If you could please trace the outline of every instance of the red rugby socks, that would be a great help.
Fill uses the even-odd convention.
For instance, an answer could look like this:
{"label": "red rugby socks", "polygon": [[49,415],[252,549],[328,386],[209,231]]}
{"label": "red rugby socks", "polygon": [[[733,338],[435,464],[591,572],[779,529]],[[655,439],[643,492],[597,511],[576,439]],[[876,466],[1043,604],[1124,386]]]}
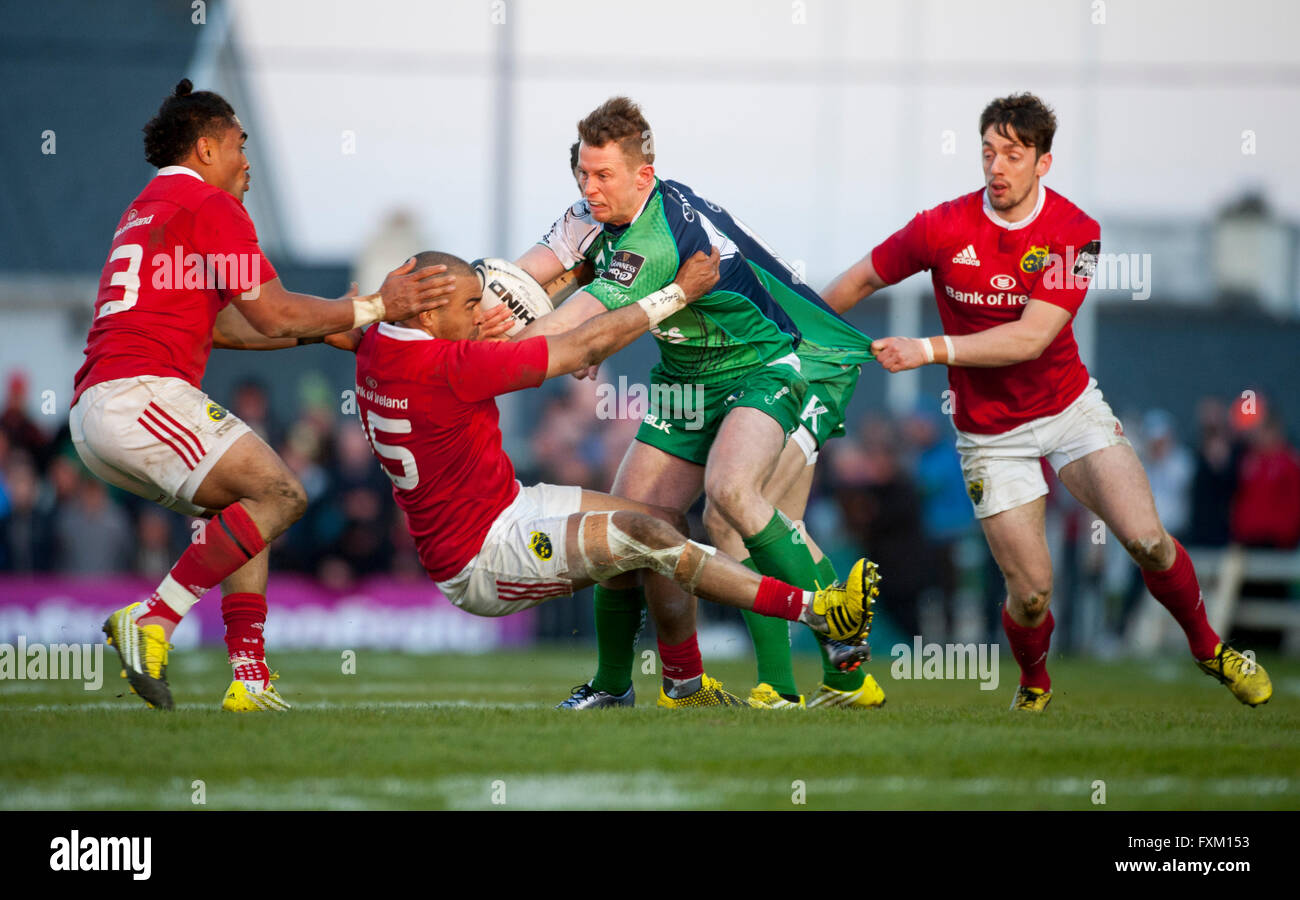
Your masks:
{"label": "red rugby socks", "polygon": [[1193,655],[1198,661],[1212,658],[1220,641],[1219,636],[1209,625],[1199,584],[1189,556],[1180,542],[1174,540],[1177,556],[1169,569],[1160,572],[1143,570],[1142,575],[1148,590],[1173,616],[1184,632]]}
{"label": "red rugby socks", "polygon": [[1021,670],[1020,686],[1050,690],[1051,682],[1046,665],[1047,654],[1054,625],[1054,619],[1050,609],[1042,622],[1036,627],[1022,626],[1013,621],[1004,604],[1002,612],[1002,623],[1015,659]]}

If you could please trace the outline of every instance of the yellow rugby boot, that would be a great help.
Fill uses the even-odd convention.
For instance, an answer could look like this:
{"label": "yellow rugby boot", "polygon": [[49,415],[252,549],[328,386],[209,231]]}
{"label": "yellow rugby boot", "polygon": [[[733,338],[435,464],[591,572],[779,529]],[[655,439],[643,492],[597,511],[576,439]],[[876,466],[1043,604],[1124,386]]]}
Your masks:
{"label": "yellow rugby boot", "polygon": [[1253,707],[1267,703],[1272,694],[1271,680],[1261,665],[1221,642],[1216,648],[1214,657],[1196,662],[1198,667],[1224,684],[1241,703]]}
{"label": "yellow rugby boot", "polygon": [[661,684],[657,705],[661,707],[675,709],[701,707],[749,707],[755,705],[750,701],[739,697],[724,690],[720,682],[703,673],[700,689],[681,697],[669,697]]}
{"label": "yellow rugby boot", "polygon": [[813,601],[804,612],[802,620],[815,630],[825,634],[833,640],[861,643],[869,636],[875,598],[879,596],[880,577],[876,563],[860,558],[852,567],[846,582],[815,592]]}
{"label": "yellow rugby boot", "polygon": [[1040,712],[1046,708],[1052,699],[1052,691],[1023,686],[1019,686],[1010,709]]}
{"label": "yellow rugby boot", "polygon": [[174,704],[166,677],[168,653],[172,646],[167,640],[162,626],[155,624],[140,626],[136,624],[133,612],[141,603],[134,603],[112,613],[105,621],[102,629],[106,637],[106,643],[117,651],[123,671],[133,691],[139,695],[150,708],[174,709]]}
{"label": "yellow rugby boot", "polygon": [[808,708],[846,707],[857,708],[878,708],[884,705],[886,698],[883,690],[871,674],[867,674],[863,683],[858,689],[849,691],[830,688],[824,684],[820,685],[818,691],[808,702]]}
{"label": "yellow rugby boot", "polygon": [[[291,709],[291,705],[287,703],[269,682],[264,688],[258,681],[246,681],[237,679],[232,681],[223,698],[221,710],[233,712],[284,711]],[[271,673],[270,680],[278,680],[278,673]]]}
{"label": "yellow rugby boot", "polygon": [[769,683],[761,683],[751,690],[749,697],[750,705],[757,708],[774,709],[801,709],[806,707],[804,695],[798,695],[796,700],[789,700],[778,692]]}

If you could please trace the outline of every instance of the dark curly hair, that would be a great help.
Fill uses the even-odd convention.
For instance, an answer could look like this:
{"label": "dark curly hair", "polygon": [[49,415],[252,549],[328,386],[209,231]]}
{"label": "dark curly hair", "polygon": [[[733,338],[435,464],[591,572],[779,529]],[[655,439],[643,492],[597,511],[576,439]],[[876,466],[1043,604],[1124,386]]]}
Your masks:
{"label": "dark curly hair", "polygon": [[1021,143],[1034,148],[1036,158],[1050,152],[1057,124],[1053,110],[1032,93],[1022,93],[992,100],[980,116],[980,133],[982,137],[991,125],[995,127],[996,133],[1009,140],[1012,136],[1007,129],[1013,129],[1015,138]]}
{"label": "dark curly hair", "polygon": [[176,86],[172,94],[164,100],[157,113],[143,128],[146,160],[157,169],[175,164],[186,157],[199,136],[216,137],[225,129],[238,124],[232,105],[219,95],[208,91],[193,92],[192,81],[183,78]]}

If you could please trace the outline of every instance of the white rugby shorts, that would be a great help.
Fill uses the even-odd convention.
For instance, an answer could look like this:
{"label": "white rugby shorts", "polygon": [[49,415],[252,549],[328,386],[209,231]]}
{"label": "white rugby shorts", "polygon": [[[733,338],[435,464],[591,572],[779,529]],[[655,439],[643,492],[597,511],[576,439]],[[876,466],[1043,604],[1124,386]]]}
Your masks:
{"label": "white rugby shorts", "polygon": [[1049,492],[1039,460],[1044,457],[1057,473],[1065,465],[1106,447],[1131,444],[1098,387],[1096,379],[1090,379],[1087,388],[1062,412],[1030,421],[1001,434],[987,435],[957,431],[957,444],[968,494],[973,504],[976,517],[982,519],[1028,503]]}
{"label": "white rugby shorts", "polygon": [[437,583],[440,590],[455,605],[478,616],[502,616],[534,606],[556,597],[570,596],[573,591],[572,582],[564,577],[568,570],[566,547],[567,520],[581,510],[582,488],[575,486],[557,486],[543,483],[521,488],[514,501],[499,514],[492,524],[478,553],[451,579]]}
{"label": "white rugby shorts", "polygon": [[136,376],[102,382],[85,389],[70,412],[69,425],[75,449],[86,467],[106,482],[188,516],[200,516],[206,511],[192,502],[195,492],[223,454],[243,435],[252,431],[244,422],[211,400],[204,392],[176,377]]}

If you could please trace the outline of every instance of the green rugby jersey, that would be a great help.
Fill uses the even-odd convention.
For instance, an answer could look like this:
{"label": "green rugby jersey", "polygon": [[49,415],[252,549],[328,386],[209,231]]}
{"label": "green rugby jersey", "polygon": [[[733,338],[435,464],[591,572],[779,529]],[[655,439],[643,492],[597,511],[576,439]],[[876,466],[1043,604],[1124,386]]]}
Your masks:
{"label": "green rugby jersey", "polygon": [[600,223],[592,217],[585,199],[575,203],[539,242],[550,249],[567,269],[589,259],[596,269],[596,279],[584,289],[611,310],[628,305],[672,283],[681,262],[699,250],[708,253],[712,245],[718,247],[721,256],[720,279],[711,292],[650,330],[660,345],[663,375],[676,380],[711,384],[732,380],[759,366],[767,365],[792,354],[800,339],[798,328],[767,291],[736,245],[712,223],[702,210],[695,209],[678,191],[658,179],[642,210],[629,224],[618,226]]}
{"label": "green rugby jersey", "polygon": [[[669,181],[665,184],[683,196],[690,206],[706,211],[711,221],[735,243],[763,285],[797,327],[803,340],[798,352],[801,359],[839,366],[860,364],[875,359],[870,350],[871,338],[849,324],[803,281],[795,269],[753,231],[722,207],[700,196],[689,187],[678,182]],[[815,381],[821,373],[810,371],[805,366],[804,376]]]}

